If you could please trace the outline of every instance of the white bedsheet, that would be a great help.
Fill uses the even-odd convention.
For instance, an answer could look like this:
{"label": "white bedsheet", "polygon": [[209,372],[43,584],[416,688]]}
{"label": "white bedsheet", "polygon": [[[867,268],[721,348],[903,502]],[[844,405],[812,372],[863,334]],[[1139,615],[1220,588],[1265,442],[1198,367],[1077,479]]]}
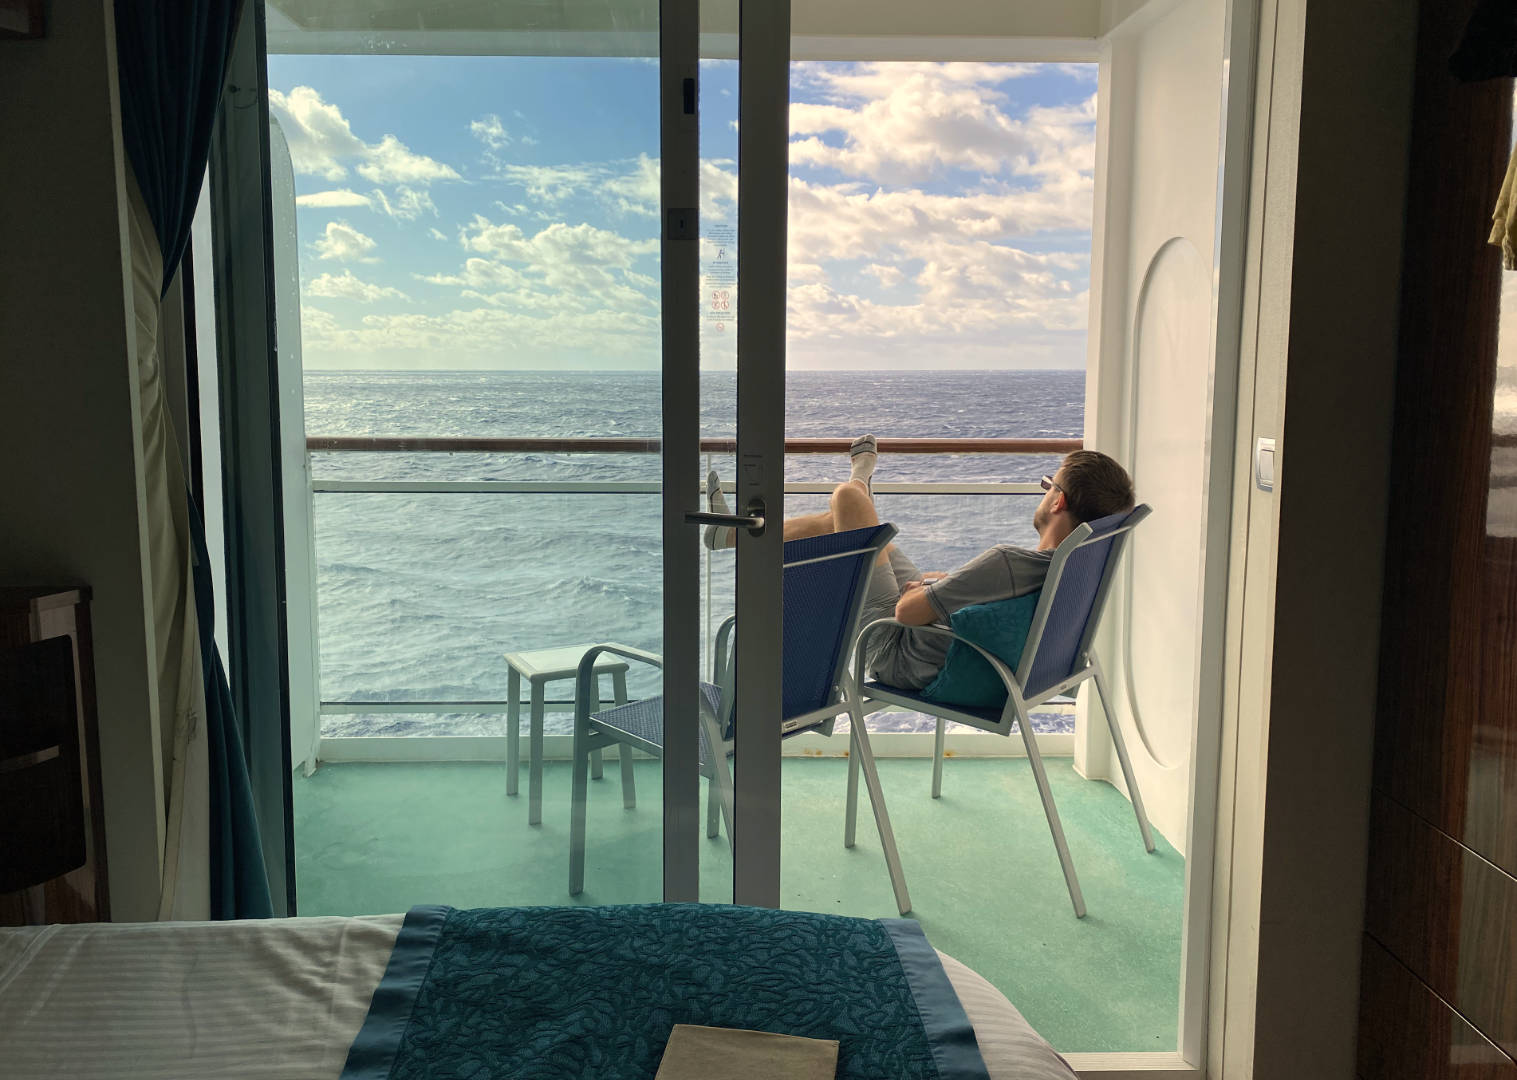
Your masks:
{"label": "white bedsheet", "polygon": [[[211,1080],[225,1079],[336,1080],[385,968],[402,915],[361,918],[306,918],[214,923],[95,924],[0,930],[0,1075],[9,1080],[66,1077],[83,1080]],[[973,1025],[992,1080],[1068,1080],[1073,1074],[998,991],[970,969],[945,955],[945,968]]]}

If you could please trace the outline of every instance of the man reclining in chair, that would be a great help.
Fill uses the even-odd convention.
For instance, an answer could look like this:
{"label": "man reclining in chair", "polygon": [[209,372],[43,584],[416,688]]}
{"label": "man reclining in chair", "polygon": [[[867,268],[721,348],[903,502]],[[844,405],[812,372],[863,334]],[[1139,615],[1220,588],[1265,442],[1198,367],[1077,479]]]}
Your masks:
{"label": "man reclining in chair", "polygon": [[[913,632],[911,627],[937,623],[946,625],[954,612],[966,606],[1021,596],[1042,589],[1053,550],[1082,523],[1133,509],[1133,485],[1125,469],[1107,454],[1082,449],[1066,456],[1056,474],[1041,481],[1045,492],[1032,518],[1040,540],[1036,551],[999,543],[950,573],[922,572],[893,542],[881,555],[872,572],[859,626],[890,616],[907,625],[877,632],[868,644],[868,667],[874,678],[890,686],[918,690],[933,682],[947,657],[948,641],[940,635]],[[876,436],[863,435],[851,444],[851,477],[833,491],[827,511],[785,519],[783,537],[789,540],[868,527],[879,523],[870,484],[878,458]],[[735,546],[736,529],[711,525],[705,532],[706,546],[717,549]],[[707,477],[707,500],[713,512],[729,513],[715,471]]]}

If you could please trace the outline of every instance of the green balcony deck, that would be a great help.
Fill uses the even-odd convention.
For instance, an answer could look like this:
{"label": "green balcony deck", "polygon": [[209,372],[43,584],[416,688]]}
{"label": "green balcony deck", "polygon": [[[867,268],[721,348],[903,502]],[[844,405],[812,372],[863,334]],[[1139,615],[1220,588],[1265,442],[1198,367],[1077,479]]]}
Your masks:
{"label": "green balcony deck", "polygon": [[[1074,918],[1026,759],[962,757],[946,761],[943,798],[929,798],[931,761],[918,758],[882,759],[879,766],[917,918],[936,947],[970,965],[995,984],[1058,1049],[1065,1051],[1167,1051],[1176,1047],[1182,919],[1183,858],[1156,833],[1157,853],[1145,854],[1128,801],[1110,785],[1081,779],[1067,758],[1048,758],[1050,777],[1090,914]],[[520,796],[507,797],[502,763],[324,764],[310,777],[295,776],[294,807],[299,913],[304,915],[396,913],[421,902],[476,906],[643,902],[660,898],[660,763],[638,762],[638,808],[623,810],[613,753],[603,780],[591,782],[585,893],[574,899],[567,895],[570,766],[559,760],[545,763],[543,824],[528,827],[525,775]],[[866,916],[896,915],[879,842],[862,788],[857,847],[842,847],[846,759],[787,757],[783,764],[782,902],[785,907]],[[724,836],[700,841],[702,900],[730,901],[731,857]]]}

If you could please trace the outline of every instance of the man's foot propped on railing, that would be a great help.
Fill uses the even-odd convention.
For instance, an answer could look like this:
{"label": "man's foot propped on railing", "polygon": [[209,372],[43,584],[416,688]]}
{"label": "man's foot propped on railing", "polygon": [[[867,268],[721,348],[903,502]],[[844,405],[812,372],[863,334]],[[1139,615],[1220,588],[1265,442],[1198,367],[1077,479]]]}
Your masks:
{"label": "man's foot propped on railing", "polygon": [[872,476],[878,460],[877,437],[873,434],[864,434],[853,440],[850,449],[850,460],[851,470],[850,481],[862,483],[872,496]]}

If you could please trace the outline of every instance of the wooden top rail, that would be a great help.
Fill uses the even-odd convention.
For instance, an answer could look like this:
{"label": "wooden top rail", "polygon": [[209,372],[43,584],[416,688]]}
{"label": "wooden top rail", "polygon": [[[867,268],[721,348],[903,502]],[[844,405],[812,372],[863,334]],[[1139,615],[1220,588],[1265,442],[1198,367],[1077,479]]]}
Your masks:
{"label": "wooden top rail", "polygon": [[[661,439],[598,437],[558,438],[439,437],[366,437],[312,436],[306,440],[309,451],[415,452],[561,452],[584,453],[657,453],[661,448]],[[1081,438],[886,438],[878,440],[880,452],[892,454],[1063,454],[1082,448]],[[797,438],[785,440],[786,454],[820,454],[847,453],[852,441],[848,438]],[[700,439],[700,452],[729,453],[736,451],[736,440],[732,438]]]}

